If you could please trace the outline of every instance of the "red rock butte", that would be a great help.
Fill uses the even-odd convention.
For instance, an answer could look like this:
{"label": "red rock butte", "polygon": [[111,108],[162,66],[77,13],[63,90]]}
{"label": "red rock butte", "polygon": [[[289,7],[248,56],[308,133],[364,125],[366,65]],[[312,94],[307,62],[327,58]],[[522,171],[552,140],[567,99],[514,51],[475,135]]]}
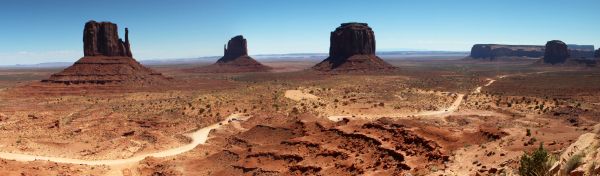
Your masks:
{"label": "red rock butte", "polygon": [[225,73],[252,72],[265,72],[271,70],[272,68],[264,65],[254,59],[248,55],[247,41],[241,34],[230,39],[224,49],[224,56],[219,59],[215,64],[205,67],[197,68],[191,70],[194,72],[202,72]]}
{"label": "red rock butte", "polygon": [[86,23],[83,34],[84,50],[84,57],[78,60],[71,66],[58,73],[51,75],[49,79],[41,81],[47,83],[80,84],[100,84],[128,82],[139,83],[148,83],[167,80],[163,75],[143,66],[132,57],[128,34],[130,33],[126,27],[125,32],[125,41],[119,38],[116,24],[108,22],[102,22],[90,21]]}
{"label": "red rock butte", "polygon": [[320,71],[365,71],[388,70],[395,69],[395,67],[384,61],[382,59],[375,55],[376,48],[374,32],[366,23],[344,23],[334,31],[332,33],[331,31],[329,57],[313,67],[313,69]]}

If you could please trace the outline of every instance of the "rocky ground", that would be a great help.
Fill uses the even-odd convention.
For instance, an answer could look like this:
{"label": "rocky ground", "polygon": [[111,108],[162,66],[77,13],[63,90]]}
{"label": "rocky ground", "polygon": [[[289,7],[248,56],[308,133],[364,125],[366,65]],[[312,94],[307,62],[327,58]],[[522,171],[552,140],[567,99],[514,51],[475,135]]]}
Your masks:
{"label": "rocky ground", "polygon": [[[592,162],[598,147],[595,126],[598,122],[600,85],[593,83],[599,80],[600,71],[595,69],[534,67],[518,62],[484,63],[464,60],[431,62],[419,61],[390,61],[401,69],[387,73],[347,74],[325,73],[310,71],[216,74],[183,72],[181,68],[157,67],[153,69],[177,80],[180,84],[163,87],[157,90],[144,89],[115,92],[98,91],[87,87],[74,87],[82,91],[67,91],[57,88],[38,93],[29,86],[52,73],[36,70],[2,71],[0,99],[0,152],[94,160],[122,159],[165,150],[189,143],[188,133],[217,122],[232,114],[243,113],[250,117],[247,121],[225,125],[211,132],[207,143],[183,154],[161,158],[148,158],[136,164],[120,166],[95,166],[64,164],[45,161],[25,162],[0,160],[0,175],[244,175],[404,175],[476,175],[515,174],[521,154],[536,149],[541,142],[554,155],[569,158],[574,144],[587,146],[581,170],[596,166]],[[286,62],[273,64],[273,68],[284,68]],[[458,100],[462,100],[456,108],[449,108]],[[417,115],[436,111],[442,112],[428,115]],[[338,121],[330,121],[333,116],[340,117]]]}

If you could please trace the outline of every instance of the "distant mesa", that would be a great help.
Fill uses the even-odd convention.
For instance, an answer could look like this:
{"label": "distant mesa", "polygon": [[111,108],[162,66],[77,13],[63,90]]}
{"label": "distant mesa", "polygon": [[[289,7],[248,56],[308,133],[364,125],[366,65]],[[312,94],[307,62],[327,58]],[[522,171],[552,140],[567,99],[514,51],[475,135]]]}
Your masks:
{"label": "distant mesa", "polygon": [[[480,59],[501,60],[515,58],[522,58],[539,59],[544,57],[546,53],[546,46],[538,45],[513,45],[491,44],[476,44],[472,47],[470,57],[476,59]],[[582,45],[568,44],[566,46],[569,54],[568,58],[575,60],[579,62],[591,62],[594,57],[594,45]]]}
{"label": "distant mesa", "polygon": [[128,34],[128,29],[125,30],[125,42],[118,37],[117,25],[109,22],[104,22],[88,21],[85,26],[83,35],[84,49],[84,57],[77,61],[71,66],[58,73],[51,75],[49,79],[41,81],[47,83],[80,84],[101,84],[126,82],[139,83],[150,83],[167,80],[163,75],[143,66],[132,57]]}
{"label": "distant mesa", "polygon": [[594,45],[582,45],[568,44],[567,46],[569,50],[570,58],[579,59],[583,59],[594,58],[594,54],[595,50],[594,49]]}
{"label": "distant mesa", "polygon": [[544,57],[543,59],[544,63],[554,64],[565,63],[570,56],[568,46],[563,42],[559,40],[551,40],[553,41],[548,41],[545,47],[546,47]]}
{"label": "distant mesa", "polygon": [[545,48],[544,46],[530,45],[512,45],[490,44],[477,44],[472,47],[470,57],[477,59],[492,59],[507,58],[511,57],[513,58],[517,57],[530,58],[540,58],[544,56],[544,52]]}
{"label": "distant mesa", "polygon": [[219,59],[216,63],[205,67],[195,68],[189,71],[196,72],[221,73],[255,72],[266,72],[273,69],[260,63],[248,55],[247,41],[241,34],[230,39],[224,49],[224,56]]}
{"label": "distant mesa", "polygon": [[373,30],[369,27],[367,23],[344,23],[334,31],[331,32],[330,41],[329,57],[324,60],[313,67],[313,69],[320,71],[363,71],[386,70],[394,69],[396,68],[375,55],[376,47],[375,38]]}

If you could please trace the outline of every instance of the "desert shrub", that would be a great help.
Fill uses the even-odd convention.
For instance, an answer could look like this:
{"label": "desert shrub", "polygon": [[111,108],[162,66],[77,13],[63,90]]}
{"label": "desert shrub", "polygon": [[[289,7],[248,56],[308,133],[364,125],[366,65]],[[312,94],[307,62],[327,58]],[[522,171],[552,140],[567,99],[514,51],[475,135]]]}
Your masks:
{"label": "desert shrub", "polygon": [[583,155],[581,154],[576,154],[572,156],[571,156],[567,162],[565,163],[564,172],[565,175],[569,175],[570,172],[574,170],[581,164],[581,159],[582,161]]}
{"label": "desert shrub", "polygon": [[548,172],[551,166],[551,159],[549,154],[547,150],[543,148],[543,143],[540,143],[540,147],[531,153],[524,153],[521,157],[520,161],[519,174],[522,176],[545,176],[550,174]]}
{"label": "desert shrub", "polygon": [[530,129],[526,129],[526,136],[531,136],[531,130]]}
{"label": "desert shrub", "polygon": [[589,167],[588,170],[589,175],[593,176],[598,175],[600,175],[600,173],[596,172],[598,171],[594,169],[597,167],[597,164],[595,160]]}

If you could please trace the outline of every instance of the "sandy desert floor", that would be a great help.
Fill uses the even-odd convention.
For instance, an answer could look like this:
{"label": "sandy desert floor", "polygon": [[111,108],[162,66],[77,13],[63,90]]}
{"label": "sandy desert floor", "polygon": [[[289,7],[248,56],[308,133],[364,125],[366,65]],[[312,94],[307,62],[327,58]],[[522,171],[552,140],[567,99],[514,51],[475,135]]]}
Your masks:
{"label": "sandy desert floor", "polygon": [[268,73],[202,74],[182,72],[187,66],[161,66],[154,69],[177,80],[172,85],[155,89],[125,90],[114,90],[109,86],[98,88],[83,86],[61,88],[40,86],[39,81],[59,69],[36,69],[0,70],[0,175],[404,175],[514,175],[521,155],[538,147],[540,142],[555,155],[560,155],[583,134],[593,133],[600,119],[600,69],[580,67],[553,67],[534,65],[530,62],[495,62],[464,60],[417,61],[393,60],[392,64],[401,68],[397,71],[386,73],[360,74],[337,74],[306,71],[314,63],[301,61],[267,62],[274,70]]}

